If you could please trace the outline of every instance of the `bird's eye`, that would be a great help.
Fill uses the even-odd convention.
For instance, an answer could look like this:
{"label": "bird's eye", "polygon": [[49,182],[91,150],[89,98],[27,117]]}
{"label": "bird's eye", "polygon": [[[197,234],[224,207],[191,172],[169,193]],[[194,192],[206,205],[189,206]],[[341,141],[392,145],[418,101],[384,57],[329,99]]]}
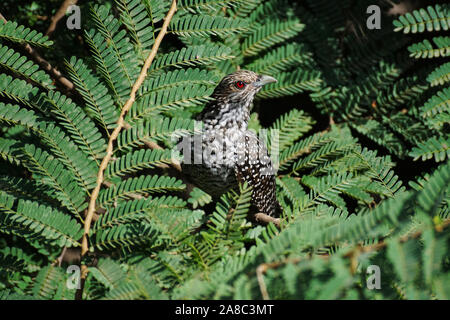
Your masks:
{"label": "bird's eye", "polygon": [[235,81],[235,85],[238,89],[242,89],[244,88],[246,84],[242,81],[237,81],[236,83]]}

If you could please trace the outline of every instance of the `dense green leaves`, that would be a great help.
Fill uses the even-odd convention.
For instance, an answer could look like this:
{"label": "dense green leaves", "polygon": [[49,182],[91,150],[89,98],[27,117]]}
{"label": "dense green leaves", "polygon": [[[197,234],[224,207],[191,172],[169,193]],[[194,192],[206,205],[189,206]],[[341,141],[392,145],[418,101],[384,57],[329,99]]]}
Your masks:
{"label": "dense green leaves", "polygon": [[[432,130],[437,130],[442,131],[442,134],[419,138],[414,141],[415,145],[409,154],[415,160],[419,159],[424,160],[434,158],[436,162],[442,161],[448,158],[449,152],[448,150],[449,140],[448,130],[444,128],[450,123],[449,106],[449,96],[450,92],[448,86],[437,92],[432,92],[432,94],[419,111],[426,126]],[[441,5],[429,6],[425,9],[416,10],[403,16],[400,16],[399,21],[393,21],[396,27],[395,31],[403,30],[404,33],[412,32],[413,33],[425,31],[425,26],[427,31],[435,31],[448,30],[450,14],[449,5]],[[431,42],[428,38],[421,42],[412,44],[408,48],[411,57],[418,58],[429,58],[448,57],[450,53],[450,38],[445,36],[434,36]],[[432,86],[445,85],[447,80],[448,68],[448,62],[434,69],[434,71],[428,74],[427,80]]]}
{"label": "dense green leaves", "polygon": [[52,41],[48,40],[48,37],[36,31],[21,25],[18,25],[16,22],[12,21],[5,22],[2,18],[0,21],[0,39],[5,39],[10,41],[19,43],[24,44],[29,44],[35,46],[44,47],[48,47],[52,45]]}
{"label": "dense green leaves", "polygon": [[185,66],[191,66],[211,64],[211,63],[232,58],[233,56],[230,48],[216,45],[211,46],[201,45],[199,46],[193,46],[186,48],[184,48],[162,55],[152,64],[150,72],[155,72],[164,68],[175,67],[179,68]]}
{"label": "dense green leaves", "polygon": [[245,20],[235,19],[230,19],[219,17],[197,15],[199,16],[186,16],[181,18],[173,19],[171,22],[171,31],[174,33],[184,37],[193,37],[197,36],[199,37],[212,35],[225,37],[234,33],[243,32],[247,30],[247,23]]}
{"label": "dense green leaves", "polygon": [[28,59],[12,49],[7,47],[0,44],[0,66],[4,68],[8,69],[24,77],[32,79],[34,82],[39,84],[47,88],[53,88],[51,79],[44,71],[40,70],[38,66]]}
{"label": "dense green leaves", "polygon": [[[106,166],[89,235],[88,274],[83,293],[85,299],[448,299],[450,286],[448,255],[450,206],[449,125],[449,38],[444,34],[449,24],[449,5],[431,5],[400,16],[378,31],[364,32],[367,17],[361,14],[373,2],[366,0],[356,2],[319,0],[295,4],[285,0],[178,0],[178,9],[142,84],[135,96],[131,110],[125,116],[125,125],[112,145],[112,158]],[[171,1],[147,0],[102,0],[98,4],[84,7],[82,55],[64,51],[65,68],[61,70],[74,84],[73,90],[64,88],[22,46],[39,47],[43,57],[52,43],[46,36],[13,22],[0,24],[0,299],[73,299],[75,291],[67,286],[67,267],[73,263],[64,252],[79,250],[86,210],[108,142],[121,110],[162,25]],[[283,210],[279,219],[267,224],[255,222],[251,188],[246,183],[214,200],[202,186],[191,186],[179,170],[174,146],[182,136],[199,131],[201,125],[194,120],[223,76],[240,68],[275,77],[278,81],[264,87],[256,96],[249,127],[260,130],[277,170],[277,197]],[[369,265],[382,268],[382,289],[370,290],[366,284]],[[414,161],[428,161],[415,167]]]}
{"label": "dense green leaves", "polygon": [[99,203],[104,204],[111,203],[121,198],[126,198],[133,194],[160,193],[166,191],[179,191],[184,189],[184,186],[181,181],[172,177],[156,176],[158,175],[148,176],[141,175],[143,176],[128,179],[122,182],[116,187],[111,187],[102,191],[99,196]]}
{"label": "dense green leaves", "polygon": [[78,60],[73,56],[70,61],[71,62],[66,63],[72,79],[81,95],[82,95],[89,109],[93,116],[101,125],[106,132],[110,129],[115,127],[115,124],[118,114],[113,100],[109,94],[107,88],[100,82],[98,78],[93,75],[91,70],[89,70],[82,60]]}
{"label": "dense green leaves", "polygon": [[394,21],[395,31],[402,31],[405,33],[414,33],[428,31],[428,32],[433,31],[448,30],[449,28],[450,9],[448,4],[443,4],[441,5],[437,4],[433,6],[428,6],[426,9],[422,8],[418,10],[415,10],[410,13],[400,16],[399,19]]}
{"label": "dense green leaves", "polygon": [[[121,12],[121,19],[129,31],[131,37],[137,48],[139,53],[142,54],[151,49],[151,45],[154,43],[155,35],[154,36],[155,29],[153,23],[158,21],[158,16],[163,15],[164,3],[158,5],[156,1],[142,3],[137,0],[115,0]],[[151,15],[148,14],[147,7],[150,11]]]}
{"label": "dense green leaves", "polygon": [[294,36],[304,28],[304,25],[297,20],[291,20],[286,22],[282,22],[276,21],[262,26],[253,32],[245,41],[243,47],[243,55],[255,55],[261,51],[281,42]]}
{"label": "dense green leaves", "polygon": [[15,198],[4,193],[0,194],[0,206],[2,227],[1,228],[3,232],[16,234],[19,235],[23,232],[25,235],[29,232],[40,237],[44,238],[47,243],[56,245],[60,247],[68,246],[68,247],[81,245],[78,241],[81,236],[81,225],[64,213],[57,211],[39,204],[35,202],[20,200],[16,203]]}

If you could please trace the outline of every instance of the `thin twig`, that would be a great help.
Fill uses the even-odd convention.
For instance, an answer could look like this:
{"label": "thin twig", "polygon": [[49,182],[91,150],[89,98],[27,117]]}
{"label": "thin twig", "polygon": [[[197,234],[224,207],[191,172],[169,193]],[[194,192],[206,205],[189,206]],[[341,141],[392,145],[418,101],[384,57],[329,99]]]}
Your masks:
{"label": "thin twig", "polygon": [[257,267],[256,272],[258,284],[263,298],[265,300],[269,300],[270,298],[268,294],[267,288],[264,281],[264,276],[262,275],[266,272],[267,266],[267,264],[262,264]]}
{"label": "thin twig", "polygon": [[[92,220],[95,212],[95,205],[103,180],[103,174],[113,153],[113,143],[117,138],[121,130],[124,126],[124,117],[132,106],[135,100],[136,93],[146,77],[148,70],[155,57],[161,43],[167,31],[168,26],[176,10],[176,0],[172,0],[172,4],[161,29],[157,37],[150,53],[143,66],[140,74],[133,86],[128,100],[123,107],[116,126],[109,139],[106,154],[101,163],[97,176],[96,186],[95,187],[91,194],[88,210],[84,225],[84,232],[82,240],[81,253],[81,258],[85,257],[89,250],[88,242],[88,238]],[[86,280],[88,270],[86,264],[81,264],[81,285],[77,292],[76,298],[81,300],[85,280]]]}
{"label": "thin twig", "polygon": [[[29,44],[25,43],[22,45],[24,49],[43,69],[49,73],[51,77],[65,87],[67,90],[72,91],[75,87],[73,83],[62,75],[61,72],[51,65],[50,63],[40,56],[38,52],[32,47]],[[5,17],[0,13],[0,20],[6,23],[7,21]]]}
{"label": "thin twig", "polygon": [[75,87],[73,83],[65,77],[62,74],[57,68],[52,66],[49,62],[42,58],[37,52],[37,51],[28,44],[27,43],[24,47],[25,51],[29,54],[30,54],[33,59],[46,71],[51,75],[53,79],[54,79],[64,86],[67,90],[72,91]]}
{"label": "thin twig", "polygon": [[68,247],[64,246],[62,251],[58,258],[51,264],[54,266],[56,266],[61,267],[63,259],[64,259],[65,254],[67,250],[67,248]]}
{"label": "thin twig", "polygon": [[264,281],[264,273],[266,273],[268,269],[275,269],[282,265],[289,263],[298,263],[302,260],[299,258],[288,258],[290,259],[285,259],[281,261],[278,261],[270,263],[263,263],[259,265],[256,269],[256,274],[258,283],[260,290],[261,293],[264,300],[268,300],[270,299],[265,282]]}
{"label": "thin twig", "polygon": [[65,15],[69,6],[74,5],[76,4],[78,0],[65,0],[54,16],[51,19],[51,23],[47,30],[45,35],[47,36],[51,36],[52,34],[56,29],[56,27],[58,23]]}

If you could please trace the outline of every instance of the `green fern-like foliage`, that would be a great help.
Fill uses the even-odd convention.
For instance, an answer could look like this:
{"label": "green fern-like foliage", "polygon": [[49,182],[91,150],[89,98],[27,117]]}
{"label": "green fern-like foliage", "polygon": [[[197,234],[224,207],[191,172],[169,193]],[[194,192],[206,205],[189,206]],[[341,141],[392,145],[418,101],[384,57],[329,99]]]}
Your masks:
{"label": "green fern-like foliage", "polygon": [[[436,34],[413,45],[402,33],[435,33],[448,30],[449,5],[434,5],[393,19],[393,25],[374,31],[364,30],[366,9],[373,1],[347,1],[309,0],[294,5],[286,0],[180,0],[167,34],[125,119],[126,124],[113,146],[113,156],[106,169],[96,205],[96,215],[89,234],[88,274],[82,298],[90,299],[449,299],[450,169],[448,62],[444,61],[448,56],[448,37]],[[52,43],[47,37],[15,22],[0,23],[0,299],[75,299],[75,290],[68,283],[66,251],[80,252],[86,210],[109,139],[121,110],[159,32],[170,3],[156,0],[114,0],[113,7],[99,3],[88,8],[90,16],[82,35],[89,53],[81,57],[67,55],[63,71],[75,86],[69,93],[21,49],[25,46],[38,47],[44,56]],[[217,202],[200,186],[189,189],[182,174],[171,168],[176,153],[172,149],[180,137],[198,130],[194,117],[209,100],[215,86],[223,76],[239,68],[273,76],[279,80],[259,91],[248,127],[262,132],[277,172],[277,198],[283,210],[278,220],[265,224],[255,222],[250,204],[252,188],[245,184],[223,195]],[[366,278],[369,265],[382,268],[382,287],[371,290]],[[419,158],[432,164],[404,175]],[[276,106],[295,102],[281,114]]]}
{"label": "green fern-like foliage", "polygon": [[[408,154],[416,159],[420,158],[423,160],[433,158],[437,161],[442,161],[448,158],[449,153],[448,142],[450,137],[448,131],[443,128],[449,124],[449,103],[448,88],[444,88],[448,80],[446,74],[448,74],[448,63],[437,67],[427,77],[427,81],[432,86],[438,85],[444,89],[439,91],[430,97],[426,104],[419,109],[422,117],[425,123],[431,130],[436,129],[444,132],[443,136],[437,135],[430,137],[424,141],[420,141]],[[429,6],[425,9],[419,9],[398,18],[400,19],[393,22],[396,27],[395,31],[402,31],[405,33],[417,33],[439,31],[443,30],[447,31],[449,28],[450,6],[446,4],[442,5]],[[450,37],[440,36],[432,38],[433,45],[427,38],[421,42],[410,45],[408,49],[410,56],[417,59],[422,58],[427,58],[448,57],[450,53]]]}

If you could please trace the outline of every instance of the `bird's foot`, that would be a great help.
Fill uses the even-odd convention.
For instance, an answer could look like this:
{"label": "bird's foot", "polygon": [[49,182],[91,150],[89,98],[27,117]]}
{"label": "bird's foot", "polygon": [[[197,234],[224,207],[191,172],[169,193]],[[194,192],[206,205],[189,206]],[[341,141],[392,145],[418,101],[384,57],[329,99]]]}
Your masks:
{"label": "bird's foot", "polygon": [[254,215],[257,222],[262,222],[267,224],[271,222],[277,226],[278,228],[280,225],[280,220],[279,218],[275,218],[271,216],[261,212],[258,213]]}

